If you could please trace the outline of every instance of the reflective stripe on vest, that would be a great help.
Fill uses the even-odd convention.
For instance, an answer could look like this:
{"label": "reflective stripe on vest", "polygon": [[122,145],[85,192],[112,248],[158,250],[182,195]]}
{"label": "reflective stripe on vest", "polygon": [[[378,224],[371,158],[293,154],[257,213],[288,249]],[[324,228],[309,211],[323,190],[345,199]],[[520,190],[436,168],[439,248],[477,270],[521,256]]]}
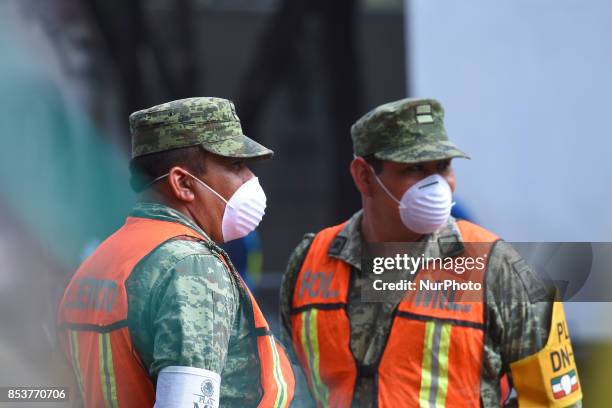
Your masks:
{"label": "reflective stripe on vest", "polygon": [[[110,408],[123,407],[152,407],[155,400],[155,389],[132,343],[127,325],[127,299],[125,283],[137,263],[161,244],[174,237],[183,236],[204,240],[198,233],[179,223],[141,218],[129,217],[124,226],[103,242],[93,255],[84,262],[71,279],[66,289],[58,310],[59,337],[64,352],[71,362],[85,406]],[[253,313],[252,330],[257,340],[262,396],[258,406],[287,408],[293,397],[294,379],[289,362],[282,348],[276,344],[266,321],[257,304],[244,284],[239,280],[246,297],[247,305]],[[221,261],[230,266],[223,256],[218,255]]]}
{"label": "reflective stripe on vest", "polygon": [[[452,306],[440,307],[438,301],[416,292],[408,293],[398,305],[385,348],[376,369],[379,407],[413,406],[418,407],[468,407],[479,406],[480,394],[480,376],[484,343],[484,298],[480,296],[464,301],[450,302]],[[351,407],[358,373],[357,365],[350,349],[350,324],[346,313],[351,267],[344,262],[328,256],[329,246],[345,224],[322,230],[314,239],[297,278],[292,300],[292,336],[294,349],[307,378],[308,384],[319,407]],[[466,244],[462,257],[475,257],[488,253],[497,237],[476,225],[460,220],[457,224],[465,243],[483,243],[472,246]],[[484,269],[468,271],[471,280],[484,283]],[[418,272],[415,281],[427,278],[428,270]]]}
{"label": "reflective stripe on vest", "polygon": [[288,407],[292,400],[294,395],[295,383],[292,368],[287,356],[280,344],[276,342],[268,325],[258,305],[246,285],[243,285],[249,296],[253,310],[255,328],[255,332],[257,336],[257,344],[260,363],[260,374],[261,382],[264,393],[258,407],[267,408],[284,408]]}

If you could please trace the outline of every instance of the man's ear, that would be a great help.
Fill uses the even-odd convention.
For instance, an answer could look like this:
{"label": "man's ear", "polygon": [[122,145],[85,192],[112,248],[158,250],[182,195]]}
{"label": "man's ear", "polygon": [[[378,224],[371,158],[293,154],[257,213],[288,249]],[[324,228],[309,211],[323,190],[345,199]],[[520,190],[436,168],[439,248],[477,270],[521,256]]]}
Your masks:
{"label": "man's ear", "polygon": [[373,195],[373,187],[372,183],[376,182],[374,179],[374,175],[373,170],[363,157],[355,157],[350,165],[350,171],[355,184],[357,188],[363,196],[370,197]]}
{"label": "man's ear", "polygon": [[195,198],[194,190],[195,182],[190,174],[185,170],[180,167],[175,166],[170,169],[168,177],[168,183],[170,190],[177,200],[188,203],[192,202]]}

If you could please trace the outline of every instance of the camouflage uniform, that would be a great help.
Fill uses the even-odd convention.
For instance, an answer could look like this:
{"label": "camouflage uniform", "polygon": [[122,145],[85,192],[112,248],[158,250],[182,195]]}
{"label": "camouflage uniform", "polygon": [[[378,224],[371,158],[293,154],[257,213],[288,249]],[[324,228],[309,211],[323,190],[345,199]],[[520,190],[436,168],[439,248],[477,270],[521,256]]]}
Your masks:
{"label": "camouflage uniform", "polygon": [[[212,249],[198,240],[176,238],[161,244],[136,266],[126,282],[128,301],[128,326],[134,346],[152,378],[156,378],[160,370],[167,366],[185,366],[201,368],[221,374],[221,385],[220,406],[255,406],[259,398],[259,370],[257,350],[254,346],[249,327],[249,315],[242,301],[242,288],[237,279],[212,251],[222,252],[217,246]],[[185,225],[206,237],[205,233],[183,214],[169,207],[155,203],[138,203],[130,216],[175,222]]]}
{"label": "camouflage uniform", "polygon": [[[186,237],[178,237],[162,244],[140,261],[126,282],[128,301],[128,325],[133,343],[151,377],[155,379],[161,369],[167,366],[189,366],[212,371],[221,374],[220,407],[255,406],[260,399],[259,368],[257,349],[249,323],[252,316],[244,301],[246,294],[245,289],[232,265],[225,265],[217,255],[225,253],[210,240],[206,243]],[[208,152],[227,157],[252,158],[269,158],[273,152],[244,135],[233,102],[219,98],[190,98],[166,103],[133,113],[130,117],[130,128],[132,135],[132,158],[177,148],[199,145]],[[182,213],[161,204],[144,202],[136,205],[131,216],[181,223],[206,237],[206,233]]]}
{"label": "camouflage uniform", "polygon": [[[488,260],[486,280],[486,328],[481,380],[481,399],[484,407],[500,407],[500,377],[509,371],[509,364],[541,350],[548,338],[552,306],[552,295],[518,253],[507,242],[499,241],[494,246]],[[352,128],[355,155],[362,156],[372,155],[382,160],[408,163],[468,156],[448,140],[443,125],[443,109],[436,100],[413,100],[409,99],[390,103],[377,108],[364,116]],[[359,365],[375,366],[384,349],[399,299],[393,301],[365,303],[361,301],[361,288],[372,281],[361,272],[361,256],[362,238],[361,231],[362,210],[350,218],[339,234],[342,247],[333,246],[328,255],[343,261],[351,266],[347,313],[350,323],[350,348]],[[281,339],[285,345],[293,344],[291,337],[291,302],[298,275],[315,234],[310,233],[305,235],[290,257],[280,292]],[[443,257],[447,255],[438,243],[441,237],[455,236],[459,242],[463,242],[454,218],[451,217],[445,225],[433,233],[422,237],[423,247],[411,256],[417,257],[422,253],[429,257]],[[359,378],[356,384],[353,407],[376,407],[374,378]],[[315,406],[312,398],[306,395],[298,406]],[[299,364],[291,347],[290,355],[294,363]],[[412,279],[406,270],[404,275],[396,279]],[[300,383],[305,385],[305,379],[299,378]]]}

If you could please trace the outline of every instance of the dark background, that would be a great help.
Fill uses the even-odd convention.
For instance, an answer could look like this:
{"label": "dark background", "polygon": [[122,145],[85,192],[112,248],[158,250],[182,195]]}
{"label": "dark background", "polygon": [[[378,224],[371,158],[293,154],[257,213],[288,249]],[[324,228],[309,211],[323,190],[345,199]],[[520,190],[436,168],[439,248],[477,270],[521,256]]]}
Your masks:
{"label": "dark background", "polygon": [[361,206],[347,168],[352,156],[350,125],[373,106],[406,96],[403,2],[399,1],[305,0],[257,1],[135,0],[128,1],[86,0],[8,0],[0,3],[0,132],[3,144],[0,165],[0,360],[0,384],[63,383],[70,376],[57,352],[54,321],[56,306],[66,282],[78,265],[100,242],[121,225],[136,198],[129,188],[128,162],[130,150],[128,113],[170,100],[195,96],[217,96],[234,100],[246,134],[276,151],[273,159],[253,166],[268,196],[268,210],[259,230],[263,256],[263,275],[254,290],[273,328],[277,327],[278,286],[289,255],[303,234],[343,221]]}

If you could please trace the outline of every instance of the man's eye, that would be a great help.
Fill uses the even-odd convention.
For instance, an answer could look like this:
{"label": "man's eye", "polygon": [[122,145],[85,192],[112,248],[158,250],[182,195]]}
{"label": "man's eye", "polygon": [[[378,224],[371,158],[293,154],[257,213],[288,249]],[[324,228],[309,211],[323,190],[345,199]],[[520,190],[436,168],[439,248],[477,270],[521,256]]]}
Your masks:
{"label": "man's eye", "polygon": [[405,169],[406,172],[419,172],[423,170],[423,166],[421,165],[410,165],[412,166],[407,166]]}
{"label": "man's eye", "polygon": [[450,162],[442,162],[444,163],[439,163],[437,167],[438,167],[438,170],[442,171],[447,170],[450,166]]}
{"label": "man's eye", "polygon": [[238,170],[242,168],[244,164],[244,161],[235,161],[237,162],[233,162],[232,165],[233,168]]}

